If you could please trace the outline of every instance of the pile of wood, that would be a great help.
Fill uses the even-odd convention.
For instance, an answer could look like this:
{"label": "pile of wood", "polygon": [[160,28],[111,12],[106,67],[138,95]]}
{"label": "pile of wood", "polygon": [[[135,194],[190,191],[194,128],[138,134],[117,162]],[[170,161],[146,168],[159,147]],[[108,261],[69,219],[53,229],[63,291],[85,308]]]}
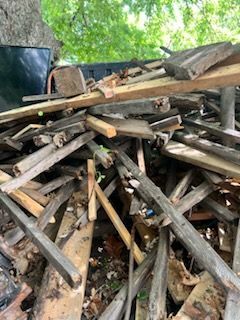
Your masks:
{"label": "pile of wood", "polygon": [[[98,82],[91,79],[83,79],[82,74],[75,66],[55,69],[50,75],[49,84],[54,79],[58,91],[41,96],[24,97],[24,101],[42,100],[46,101],[0,113],[1,130],[0,135],[0,205],[1,209],[0,264],[2,275],[0,282],[6,288],[2,295],[0,310],[1,319],[64,319],[129,319],[135,312],[135,319],[239,319],[240,273],[240,226],[239,222],[240,182],[240,125],[235,116],[239,107],[240,61],[239,47],[228,43],[219,43],[171,54],[169,58],[145,65],[136,60],[136,67],[107,77]],[[113,235],[119,240],[107,251],[129,269],[120,287],[105,298],[100,295],[100,288],[93,288],[88,270],[100,237],[102,242],[105,234]],[[144,287],[147,294],[145,299],[137,298]]]}

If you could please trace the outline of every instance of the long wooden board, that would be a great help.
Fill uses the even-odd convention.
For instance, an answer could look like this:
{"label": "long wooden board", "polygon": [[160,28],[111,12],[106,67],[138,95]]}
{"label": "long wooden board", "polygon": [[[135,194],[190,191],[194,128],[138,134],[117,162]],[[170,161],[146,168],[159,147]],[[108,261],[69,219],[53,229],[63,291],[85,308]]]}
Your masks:
{"label": "long wooden board", "polygon": [[220,67],[208,72],[194,80],[186,80],[178,81],[171,77],[167,77],[160,79],[152,80],[141,83],[117,87],[113,90],[115,94],[113,98],[107,99],[99,92],[94,92],[89,94],[85,94],[69,99],[62,99],[53,101],[49,101],[32,105],[26,106],[0,113],[0,120],[7,119],[15,119],[33,115],[37,115],[39,111],[46,113],[53,112],[70,108],[80,108],[92,106],[98,104],[102,104],[111,102],[124,101],[134,99],[138,99],[163,95],[196,91],[214,88],[239,85],[240,83],[240,63],[228,66]]}
{"label": "long wooden board", "polygon": [[213,171],[227,176],[239,178],[240,176],[240,166],[220,158],[219,157],[190,147],[184,144],[177,142],[173,141],[169,141],[167,145],[162,148],[162,153],[167,156],[201,167],[205,169]]}

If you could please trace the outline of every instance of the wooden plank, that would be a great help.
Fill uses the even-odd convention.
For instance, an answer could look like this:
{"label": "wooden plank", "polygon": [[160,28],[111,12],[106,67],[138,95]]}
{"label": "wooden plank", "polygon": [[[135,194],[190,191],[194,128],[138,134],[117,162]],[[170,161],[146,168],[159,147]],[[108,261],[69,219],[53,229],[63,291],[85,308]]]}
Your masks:
{"label": "wooden plank", "polygon": [[169,111],[170,107],[169,100],[167,97],[156,97],[154,98],[143,99],[135,100],[131,100],[120,102],[104,104],[96,105],[88,108],[88,113],[95,115],[100,115],[112,113],[119,113],[125,116],[133,115],[154,114],[160,114]]}
{"label": "wooden plank", "polygon": [[134,99],[139,99],[159,96],[166,96],[170,94],[183,93],[187,92],[204,90],[210,88],[214,88],[239,85],[240,81],[240,64],[236,64],[230,66],[217,68],[206,73],[195,80],[190,81],[186,80],[178,81],[170,77],[162,78],[164,79],[151,80],[146,82],[118,87],[114,89],[115,94],[113,98],[107,100],[100,92],[93,92],[87,95],[82,95],[68,99],[63,99],[41,103],[23,107],[0,113],[0,120],[7,119],[16,119],[38,114],[39,110],[45,113],[54,112],[70,108],[77,109],[105,103],[124,101]]}
{"label": "wooden plank", "polygon": [[147,121],[143,120],[129,119],[115,119],[106,117],[102,117],[103,120],[108,123],[114,127],[118,135],[122,135],[140,138],[153,140],[155,138],[154,134]]}
{"label": "wooden plank", "polygon": [[168,144],[161,149],[162,154],[166,155],[166,156],[170,157],[195,165],[205,169],[219,173],[227,176],[239,178],[240,176],[240,166],[220,158],[217,156],[210,154],[206,152],[195,149],[178,142],[173,141],[169,141]]}
{"label": "wooden plank", "polygon": [[[108,216],[112,222],[119,233],[123,241],[129,250],[131,246],[131,236],[127,229],[121,220],[104,193],[96,182],[95,187],[97,196],[99,201],[105,210]],[[144,259],[144,258],[143,254],[139,248],[136,243],[134,243],[133,250],[133,254],[136,261],[139,265]]]}
{"label": "wooden plank", "polygon": [[110,124],[109,124],[102,120],[90,115],[87,115],[86,123],[91,129],[96,131],[100,133],[109,138],[111,138],[117,135],[116,129]]}
{"label": "wooden plank", "polygon": [[20,210],[18,206],[6,195],[0,192],[0,202],[3,208],[11,217],[15,222],[25,233],[28,238],[37,246],[39,250],[61,275],[70,286],[78,288],[81,283],[81,276],[78,270],[72,263],[69,259],[65,257],[57,246],[41,231],[35,225],[25,214],[24,212]]}
{"label": "wooden plank", "polygon": [[67,144],[63,147],[58,149],[47,157],[41,161],[32,168],[31,168],[23,174],[1,185],[2,191],[9,193],[14,190],[17,189],[23,185],[28,181],[39,175],[42,172],[48,169],[57,162],[58,162],[67,156],[74,151],[78,149],[85,144],[94,138],[97,135],[91,131],[83,134],[73,140]]}
{"label": "wooden plank", "polygon": [[202,74],[212,66],[230,56],[233,52],[233,45],[229,42],[222,42],[220,43],[210,44],[187,50],[177,52],[173,53],[170,57],[163,62],[163,66],[168,74],[174,77],[179,80],[190,79],[194,79]]}
{"label": "wooden plank", "polygon": [[[73,289],[64,283],[62,283],[60,278],[52,266],[48,266],[45,271],[41,288],[37,298],[34,309],[35,318],[39,320],[44,320],[48,319],[50,314],[52,320],[77,320],[81,319],[82,309],[85,293],[85,289],[87,278],[89,261],[91,250],[92,241],[94,226],[94,222],[90,222],[85,226],[80,229],[81,230],[76,229],[63,245],[62,252],[74,263],[82,277],[82,283],[78,290]],[[67,231],[70,230],[75,221],[73,214],[66,212],[64,216],[58,233],[56,242],[57,244],[61,242],[61,237],[65,236]],[[59,294],[55,297],[54,294],[50,300],[49,296],[57,288]]]}
{"label": "wooden plank", "polygon": [[160,188],[155,185],[149,178],[142,173],[134,162],[119,148],[109,140],[104,139],[104,143],[109,147],[117,151],[117,157],[131,173],[133,177],[139,181],[139,185],[136,189],[137,192],[150,207],[157,213],[163,211],[172,222],[169,226],[175,235],[201,264],[218,280],[221,285],[227,289],[231,288],[237,292],[240,292],[240,280],[232,270],[227,265],[210,245],[202,238],[198,232],[187,220],[187,219],[178,212],[167,198],[162,192]]}
{"label": "wooden plank", "polygon": [[88,217],[89,221],[93,221],[97,219],[96,197],[95,184],[95,167],[94,160],[92,159],[88,159],[87,162],[88,180]]}
{"label": "wooden plank", "polygon": [[23,96],[22,99],[23,102],[32,102],[41,101],[57,99],[65,97],[62,94],[58,93],[52,93],[50,94],[45,94],[35,95]]}
{"label": "wooden plank", "polygon": [[43,160],[53,152],[57,149],[57,146],[53,143],[51,143],[27,156],[22,160],[13,165],[13,171],[16,176],[18,176],[29,170],[29,169],[33,167],[38,163]]}

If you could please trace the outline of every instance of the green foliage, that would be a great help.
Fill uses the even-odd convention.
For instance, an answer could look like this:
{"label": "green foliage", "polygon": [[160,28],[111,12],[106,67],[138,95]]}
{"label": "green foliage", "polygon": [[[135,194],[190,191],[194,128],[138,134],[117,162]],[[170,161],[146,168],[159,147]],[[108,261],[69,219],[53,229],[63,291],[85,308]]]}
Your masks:
{"label": "green foliage", "polygon": [[173,50],[177,50],[208,43],[227,40],[234,42],[240,42],[240,19],[239,0],[121,0],[42,0],[42,12],[45,20],[53,30],[57,38],[63,42],[62,58],[70,62],[94,62],[124,60],[128,60],[134,57],[142,59],[159,57],[162,53],[159,47],[163,45]]}

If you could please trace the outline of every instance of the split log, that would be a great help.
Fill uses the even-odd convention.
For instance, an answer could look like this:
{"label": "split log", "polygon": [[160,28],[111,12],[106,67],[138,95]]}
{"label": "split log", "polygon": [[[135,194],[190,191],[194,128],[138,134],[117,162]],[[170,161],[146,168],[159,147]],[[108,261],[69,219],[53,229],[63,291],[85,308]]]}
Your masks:
{"label": "split log", "polygon": [[102,117],[103,120],[114,127],[118,135],[122,135],[140,138],[152,140],[155,138],[154,134],[147,121],[142,120],[130,119],[114,119],[106,117]]}
{"label": "split log", "polygon": [[163,193],[160,188],[155,185],[150,179],[145,176],[128,156],[108,140],[107,145],[118,151],[117,156],[119,159],[140,183],[136,190],[143,199],[156,213],[164,211],[168,217],[173,222],[169,225],[175,235],[196,258],[221,284],[227,290],[231,289],[240,292],[240,280],[232,270],[227,265],[214,250],[199,234],[184,216],[180,215]]}
{"label": "split log", "polygon": [[198,150],[190,147],[184,144],[173,141],[169,141],[167,145],[163,146],[161,150],[162,154],[167,156],[173,158],[198,166],[202,168],[222,174],[227,176],[239,178],[240,176],[240,166],[239,166],[224,159],[222,159],[216,156],[203,151]]}
{"label": "split log", "polygon": [[[133,276],[132,300],[136,296],[139,290],[146,281],[148,277],[154,263],[156,255],[156,251],[154,248],[151,253],[147,256],[138,268],[134,271]],[[119,292],[103,313],[99,318],[99,320],[115,320],[119,319],[124,312],[126,304],[127,296],[127,292],[128,286],[126,283],[121,289]]]}
{"label": "split log", "polygon": [[93,221],[97,219],[96,199],[95,182],[95,167],[94,160],[90,159],[89,158],[87,162],[88,180],[88,217],[89,221]]}
{"label": "split log", "polygon": [[170,57],[163,62],[163,66],[168,74],[175,77],[175,79],[181,80],[185,79],[187,80],[196,78],[202,74],[212,66],[230,56],[233,52],[233,45],[229,42],[222,42],[203,46],[191,49],[173,53]]}
{"label": "split log", "polygon": [[100,92],[93,92],[88,95],[82,95],[68,99],[64,99],[40,103],[34,105],[26,106],[0,113],[0,120],[7,119],[16,119],[38,114],[39,111],[46,113],[54,112],[68,108],[82,108],[105,103],[152,97],[160,96],[165,96],[172,94],[204,90],[210,88],[239,85],[240,80],[239,63],[228,67],[220,67],[207,72],[195,80],[190,81],[186,80],[179,81],[169,77],[163,79],[151,80],[146,82],[118,87],[113,90],[115,94],[113,98],[107,100]]}
{"label": "split log", "polygon": [[[127,229],[122,222],[114,209],[104,193],[96,182],[95,187],[97,196],[99,201],[105,210],[110,219],[119,233],[123,241],[127,247],[129,250],[131,246],[131,236]],[[133,250],[133,254],[136,261],[139,265],[144,259],[144,258],[143,254],[139,248],[136,243],[134,243]]]}
{"label": "split log", "polygon": [[184,125],[200,129],[201,130],[205,130],[209,133],[213,135],[217,136],[223,139],[228,139],[234,142],[239,143],[240,143],[240,132],[235,130],[230,129],[226,129],[219,127],[218,127],[213,124],[209,123],[205,121],[200,120],[196,120],[186,119],[187,118],[183,119],[183,123]]}
{"label": "split log", "polygon": [[181,142],[199,150],[206,151],[221,157],[226,160],[228,160],[237,164],[239,164],[240,160],[240,153],[238,150],[224,146],[218,143],[216,143],[206,139],[202,139],[197,136],[198,135],[187,134],[183,132],[176,132],[174,135],[174,140]]}
{"label": "split log", "polygon": [[0,202],[3,208],[11,217],[15,222],[25,233],[28,238],[37,246],[39,250],[61,275],[70,286],[74,287],[78,287],[81,283],[81,276],[79,272],[76,267],[72,264],[70,260],[64,256],[57,246],[41,231],[35,225],[16,204],[10,200],[6,194],[0,193]]}
{"label": "split log", "polygon": [[170,107],[169,101],[167,97],[155,97],[157,98],[142,99],[136,100],[132,100],[120,102],[105,104],[98,105],[88,108],[88,112],[93,115],[97,115],[110,114],[118,113],[127,116],[132,115],[155,114],[160,114],[169,111]]}
{"label": "split log", "polygon": [[88,115],[86,121],[87,125],[93,130],[94,130],[100,133],[109,138],[111,138],[117,135],[116,129],[110,124],[102,120],[90,115]]}
{"label": "split log", "polygon": [[85,144],[91,140],[96,136],[96,133],[90,131],[83,134],[73,140],[63,147],[57,150],[41,161],[33,167],[20,176],[13,179],[12,180],[1,185],[1,190],[8,193],[20,187],[30,180],[37,176],[42,172],[48,169],[57,162],[58,162],[67,156],[74,151],[78,149]]}

